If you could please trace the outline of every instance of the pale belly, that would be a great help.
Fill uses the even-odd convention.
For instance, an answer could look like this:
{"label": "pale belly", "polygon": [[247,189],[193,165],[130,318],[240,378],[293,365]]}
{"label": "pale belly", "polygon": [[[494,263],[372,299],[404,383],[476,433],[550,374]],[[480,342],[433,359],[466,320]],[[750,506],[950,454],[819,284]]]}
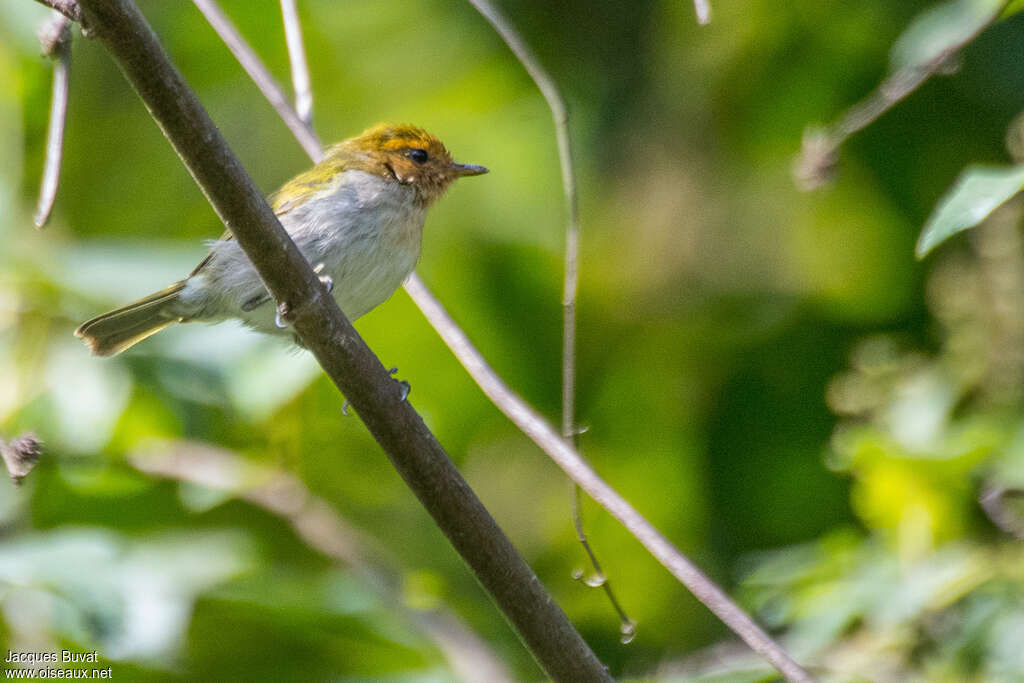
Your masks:
{"label": "pale belly", "polygon": [[[425,210],[410,199],[411,188],[354,171],[342,175],[353,176],[303,205],[278,216],[312,266],[331,279],[333,296],[347,318],[355,320],[389,298],[413,270],[419,257]],[[193,320],[217,321],[234,318],[263,333],[291,335],[291,330],[278,324],[275,303],[268,295],[251,264],[235,241],[216,241],[212,246],[213,256],[208,264],[188,281],[180,297],[183,317]]]}

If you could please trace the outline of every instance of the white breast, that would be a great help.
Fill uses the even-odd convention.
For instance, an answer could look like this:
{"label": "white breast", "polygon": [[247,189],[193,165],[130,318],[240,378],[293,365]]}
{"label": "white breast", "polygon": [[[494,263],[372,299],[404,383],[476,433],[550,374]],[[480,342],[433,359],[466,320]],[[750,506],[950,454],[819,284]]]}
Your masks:
{"label": "white breast", "polygon": [[[416,201],[413,188],[360,171],[346,171],[312,199],[279,215],[280,220],[309,262],[334,280],[332,294],[349,320],[357,319],[390,297],[412,271],[419,257],[426,209]],[[228,318],[239,318],[246,324],[264,333],[291,334],[275,325],[275,305],[271,299],[251,307],[266,292],[252,265],[234,240],[212,243],[213,257],[208,265],[189,280],[181,296],[183,308],[190,309],[192,319],[216,321]]]}

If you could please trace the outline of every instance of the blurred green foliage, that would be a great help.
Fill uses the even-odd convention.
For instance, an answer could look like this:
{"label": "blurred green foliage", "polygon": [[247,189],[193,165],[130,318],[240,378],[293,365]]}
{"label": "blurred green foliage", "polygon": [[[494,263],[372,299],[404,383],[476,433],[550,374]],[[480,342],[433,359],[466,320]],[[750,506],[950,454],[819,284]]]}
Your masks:
{"label": "blurred green foliage", "polygon": [[[578,399],[583,449],[599,471],[653,522],[830,680],[1010,681],[1023,679],[1024,589],[1014,492],[1024,486],[1020,380],[1024,377],[1024,268],[1014,201],[923,264],[914,261],[914,241],[936,203],[968,163],[1007,163],[1003,135],[1024,105],[1023,16],[1013,13],[968,45],[954,74],[932,80],[843,147],[838,182],[810,195],[796,191],[790,171],[805,125],[832,121],[886,76],[894,43],[928,1],[715,0],[711,26],[697,27],[689,2],[506,0],[500,4],[563,88],[572,112],[583,226]],[[76,34],[63,174],[54,217],[45,232],[33,231],[31,217],[43,161],[51,72],[34,35],[48,11],[29,0],[0,2],[0,222],[0,438],[34,430],[48,446],[42,462],[20,487],[0,485],[0,641],[14,650],[97,649],[118,680],[451,680],[454,671],[435,619],[459,617],[519,680],[542,675],[356,418],[342,417],[341,398],[307,355],[229,324],[172,328],[115,359],[93,359],[70,333],[80,321],[182,277],[222,226],[102,47]],[[559,409],[562,200],[550,113],[523,69],[467,2],[300,2],[314,87],[315,125],[325,141],[342,139],[380,120],[411,121],[436,133],[461,161],[488,165],[492,174],[457,186],[429,217],[420,272],[504,379],[556,423]],[[410,399],[550,590],[615,674],[664,680],[769,681],[772,674],[740,648],[692,654],[730,635],[613,521],[588,502],[584,512],[593,543],[639,633],[631,644],[620,644],[615,615],[601,594],[570,578],[585,563],[569,518],[568,486],[555,467],[487,401],[402,292],[356,325],[374,351],[413,385]],[[255,181],[268,192],[308,165],[301,150],[192,4],[149,1],[142,8]],[[375,539],[399,583],[397,590],[323,554],[286,520],[236,491],[171,480],[140,471],[138,460],[155,448],[224,448],[245,461],[293,474],[332,511]],[[232,0],[223,7],[283,82],[289,73],[278,6]]]}

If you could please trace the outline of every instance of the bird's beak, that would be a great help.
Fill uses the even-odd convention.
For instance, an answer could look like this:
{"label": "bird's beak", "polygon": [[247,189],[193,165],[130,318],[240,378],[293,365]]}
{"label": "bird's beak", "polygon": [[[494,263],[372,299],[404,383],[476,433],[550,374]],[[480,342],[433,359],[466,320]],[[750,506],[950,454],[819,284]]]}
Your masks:
{"label": "bird's beak", "polygon": [[488,169],[482,166],[456,163],[452,163],[451,168],[452,171],[456,177],[480,175],[483,174],[488,173]]}

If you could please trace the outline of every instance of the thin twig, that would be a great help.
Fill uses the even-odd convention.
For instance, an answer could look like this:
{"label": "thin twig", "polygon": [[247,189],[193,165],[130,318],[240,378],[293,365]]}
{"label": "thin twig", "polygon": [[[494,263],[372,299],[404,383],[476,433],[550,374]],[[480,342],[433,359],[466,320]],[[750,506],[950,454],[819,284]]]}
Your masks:
{"label": "thin twig", "polygon": [[299,19],[296,0],[281,0],[281,6],[287,46],[290,60],[293,88],[295,96],[295,110],[300,119],[305,123],[308,128],[312,129],[313,99],[309,71],[305,53],[301,27]]}
{"label": "thin twig", "polygon": [[542,417],[509,388],[493,370],[435,297],[425,288],[415,273],[404,285],[408,292],[490,400],[532,440],[540,446],[571,479],[624,526],[662,564],[728,627],[791,681],[807,682],[814,680],[737,605],[620,495],[601,478],[570,445],[566,443]]}
{"label": "thin twig", "polygon": [[[514,39],[509,45],[528,71],[548,101],[555,122],[568,220],[566,235],[565,278],[563,303],[564,321],[563,346],[563,436],[572,442],[577,431],[574,424],[576,299],[578,276],[578,240],[579,226],[575,179],[567,121],[567,110],[556,84],[530,52],[524,42],[494,8],[485,4],[476,6],[496,28],[500,22],[505,30],[499,32],[505,40]],[[623,638],[632,638],[636,625],[623,610],[588,541],[579,514],[577,485],[573,483],[573,518],[577,536],[597,574],[603,577],[600,585],[619,616]],[[272,77],[251,48],[247,46],[227,19],[213,6],[219,21],[225,28],[222,34],[236,36],[230,48],[239,60],[250,65],[245,68],[264,73],[264,77],[254,80],[285,120],[292,116],[285,102],[278,106],[272,92],[262,86],[260,82],[273,83]],[[286,9],[295,0],[281,0],[285,19],[289,53],[293,55],[292,62],[297,101],[302,90],[295,68],[298,62],[302,63],[302,82],[307,89],[311,87],[305,65],[304,49],[297,13]],[[295,114],[303,118],[298,103]],[[289,23],[294,23],[294,31],[287,30]],[[305,120],[308,130],[312,128],[310,120]],[[420,280],[421,290],[429,292]],[[313,160],[318,161],[320,157],[310,154]]]}
{"label": "thin twig", "polygon": [[59,11],[54,10],[50,19],[44,25],[40,33],[40,40],[44,54],[54,60],[52,89],[46,148],[46,158],[37,207],[34,217],[34,223],[38,229],[44,227],[49,218],[56,199],[60,175],[69,91],[71,42],[70,19]]}
{"label": "thin twig", "polygon": [[[568,122],[568,111],[558,86],[510,22],[487,0],[468,0],[500,36],[530,76],[546,100],[553,118],[559,155],[566,215],[563,297],[562,301],[563,315],[561,432],[567,442],[578,446],[578,430],[575,423],[577,302],[578,293],[580,228],[574,166]],[[573,482],[571,491],[573,523],[577,536],[595,571],[603,579],[599,584],[620,617],[620,628],[625,637],[631,637],[637,627],[623,610],[589,543],[580,515],[577,486]]]}
{"label": "thin twig", "polygon": [[[605,483],[575,451],[520,397],[513,392],[492,368],[414,271],[404,285],[406,291],[487,397],[515,424],[599,504],[624,525],[648,550],[661,563],[725,624],[791,681],[806,683],[814,680],[738,606],[612,488]],[[284,119],[291,107],[284,101],[271,103]],[[246,59],[264,69],[252,51]]]}
{"label": "thin twig", "polygon": [[610,675],[450,461],[449,456],[406,398],[402,386],[395,381],[351,325],[293,241],[180,74],[169,61],[156,35],[131,0],[80,0],[94,35],[110,52],[225,225],[230,230],[278,304],[283,320],[291,326],[302,345],[309,349],[335,385],[346,396],[389,459],[550,677],[558,681],[610,681]]}
{"label": "thin twig", "polygon": [[289,129],[309,156],[316,162],[322,161],[323,155],[321,142],[317,136],[289,104],[286,94],[241,35],[214,0],[192,0],[196,6],[204,16],[266,98],[280,115]]}
{"label": "thin twig", "polygon": [[299,537],[312,549],[348,567],[394,609],[415,621],[448,659],[457,679],[471,683],[503,683],[513,681],[512,676],[488,643],[471,630],[458,616],[445,608],[415,609],[400,597],[402,578],[388,554],[337,513],[327,501],[315,495],[297,478],[285,472],[248,461],[233,453],[201,443],[177,442],[150,446],[129,456],[130,465],[145,473],[223,491],[263,509],[287,521]]}
{"label": "thin twig", "polygon": [[575,482],[570,480],[570,494],[572,502],[572,514],[577,540],[583,548],[595,572],[594,577],[588,579],[582,569],[574,571],[574,576],[589,587],[600,587],[604,589],[606,596],[620,619],[620,641],[624,644],[629,644],[635,638],[637,625],[627,614],[611,588],[610,582],[590,544],[583,524],[582,511],[581,489]]}
{"label": "thin twig", "polygon": [[710,23],[711,19],[711,8],[709,0],[694,0],[694,4],[697,17],[698,23],[702,25],[706,25]]}
{"label": "thin twig", "polygon": [[993,9],[990,18],[961,40],[948,46],[927,63],[910,65],[891,74],[869,96],[852,106],[830,127],[808,127],[804,133],[801,152],[793,166],[794,181],[799,189],[807,191],[816,189],[830,182],[835,176],[839,149],[849,137],[867,127],[908,96],[934,75],[948,73],[960,50],[975,39],[1000,16],[1001,8],[1008,3],[1003,2],[1001,6]]}

